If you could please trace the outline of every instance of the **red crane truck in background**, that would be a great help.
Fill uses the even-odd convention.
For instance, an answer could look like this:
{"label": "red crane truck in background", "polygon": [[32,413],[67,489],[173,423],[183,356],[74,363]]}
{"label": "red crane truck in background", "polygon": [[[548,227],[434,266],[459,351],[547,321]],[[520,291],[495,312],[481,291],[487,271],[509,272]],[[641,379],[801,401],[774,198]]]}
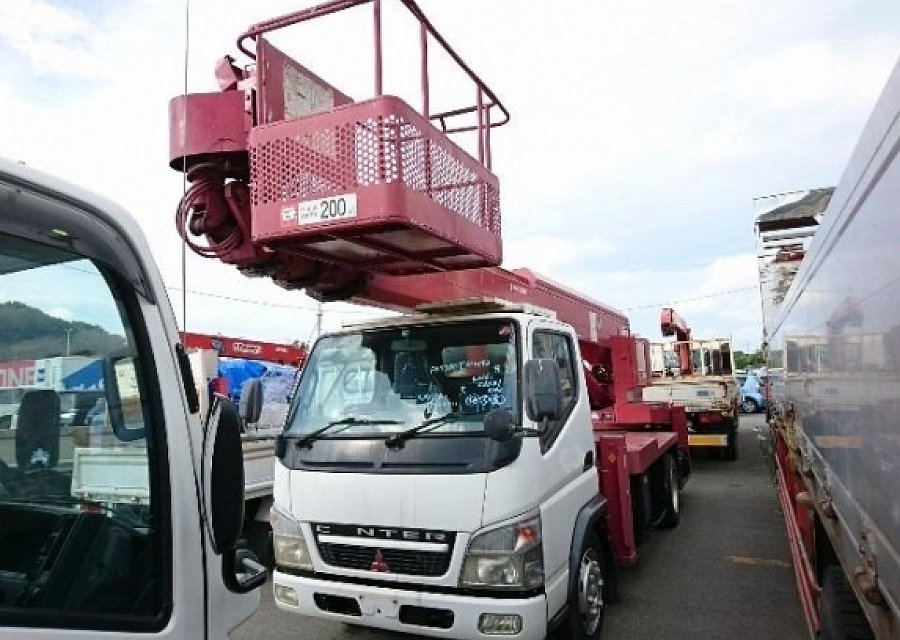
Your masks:
{"label": "red crane truck in background", "polygon": [[297,367],[302,367],[307,354],[305,345],[294,343],[288,344],[267,342],[242,338],[235,338],[214,334],[207,334],[181,331],[179,335],[183,346],[188,350],[208,350],[215,351],[220,357],[251,359]]}
{"label": "red crane truck in background", "polygon": [[[527,270],[502,270],[498,180],[491,171],[491,131],[510,119],[500,100],[445,41],[412,0],[399,2],[417,21],[421,59],[422,108],[418,113],[402,99],[382,93],[381,1],[336,0],[255,25],[239,38],[238,48],[256,63],[242,68],[226,57],[216,67],[221,92],[180,96],[171,102],[171,167],[186,172],[191,185],[178,208],[177,223],[182,237],[195,251],[322,300],[346,300],[406,312],[405,316],[372,322],[321,337],[312,348],[278,445],[273,516],[276,603],[283,609],[357,624],[442,637],[505,635],[538,639],[559,626],[574,638],[599,637],[606,602],[615,592],[614,562],[635,563],[638,543],[648,526],[675,527],[679,518],[679,492],[691,469],[684,409],[641,399],[650,381],[649,343],[632,335],[626,316]],[[376,96],[355,101],[274,47],[263,34],[361,5],[373,9]],[[428,60],[435,42],[469,81],[475,105],[432,111]],[[475,136],[478,157],[471,157],[447,136],[465,133]]]}
{"label": "red crane truck in background", "polygon": [[770,199],[772,206],[764,211],[757,201],[757,250],[767,355],[771,435],[778,495],[784,515],[801,602],[812,637],[853,640],[897,640],[900,636],[900,463],[900,339],[900,254],[897,250],[900,189],[900,64],[896,65],[836,189],[811,190]]}
{"label": "red crane truck in background", "polygon": [[688,323],[670,308],[662,308],[660,322],[661,332],[665,337],[673,336],[675,341],[651,344],[653,383],[644,393],[645,399],[672,403],[685,409],[688,422],[688,440],[691,447],[713,448],[721,451],[727,460],[737,460],[738,440],[737,436],[740,395],[734,373],[734,362],[730,338],[694,339]]}

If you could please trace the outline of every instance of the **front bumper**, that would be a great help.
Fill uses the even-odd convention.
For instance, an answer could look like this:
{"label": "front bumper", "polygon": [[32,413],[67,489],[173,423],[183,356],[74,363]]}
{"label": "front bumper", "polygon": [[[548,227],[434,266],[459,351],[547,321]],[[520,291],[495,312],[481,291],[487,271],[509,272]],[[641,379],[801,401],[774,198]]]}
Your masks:
{"label": "front bumper", "polygon": [[[365,626],[435,637],[468,639],[501,638],[514,638],[518,640],[543,640],[547,633],[547,606],[544,594],[526,598],[516,599],[477,597],[406,590],[399,588],[368,586],[287,574],[276,570],[273,579],[274,586],[292,588],[296,592],[297,606],[292,606],[275,598],[277,606],[281,609],[305,615]],[[522,630],[516,635],[486,635],[479,631],[479,617],[483,614],[518,614],[522,620]],[[356,611],[358,607],[358,614],[337,612],[333,609]]]}

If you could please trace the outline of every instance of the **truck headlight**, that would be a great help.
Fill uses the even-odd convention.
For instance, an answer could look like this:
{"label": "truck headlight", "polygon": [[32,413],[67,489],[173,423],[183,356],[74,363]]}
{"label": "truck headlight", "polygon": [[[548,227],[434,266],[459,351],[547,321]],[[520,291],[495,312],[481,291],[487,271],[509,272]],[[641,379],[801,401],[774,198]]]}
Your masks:
{"label": "truck headlight", "polygon": [[291,516],[274,505],[270,513],[270,522],[273,534],[273,542],[276,565],[304,570],[314,570],[308,548],[301,529],[298,522]]}
{"label": "truck headlight", "polygon": [[540,516],[533,516],[476,534],[470,542],[464,561],[459,586],[480,588],[525,589],[540,587],[544,581]]}

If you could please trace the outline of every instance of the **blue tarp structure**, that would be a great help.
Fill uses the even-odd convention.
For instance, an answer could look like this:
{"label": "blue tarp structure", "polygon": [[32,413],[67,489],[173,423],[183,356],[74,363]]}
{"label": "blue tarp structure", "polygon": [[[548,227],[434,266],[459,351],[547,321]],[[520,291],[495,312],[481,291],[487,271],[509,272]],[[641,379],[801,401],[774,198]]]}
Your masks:
{"label": "blue tarp structure", "polygon": [[250,360],[235,360],[220,358],[218,370],[219,375],[227,379],[229,388],[229,396],[236,401],[239,399],[242,386],[246,380],[254,378],[261,378],[266,372],[267,366],[261,362]]}
{"label": "blue tarp structure", "polygon": [[220,358],[218,374],[228,380],[229,396],[239,405],[241,389],[245,381],[254,378],[260,378],[263,392],[263,407],[260,421],[260,425],[279,426],[288,408],[288,397],[293,386],[298,371],[296,367],[251,360]]}
{"label": "blue tarp structure", "polygon": [[64,377],[62,381],[66,390],[95,390],[103,388],[104,373],[103,368],[103,361],[98,359]]}

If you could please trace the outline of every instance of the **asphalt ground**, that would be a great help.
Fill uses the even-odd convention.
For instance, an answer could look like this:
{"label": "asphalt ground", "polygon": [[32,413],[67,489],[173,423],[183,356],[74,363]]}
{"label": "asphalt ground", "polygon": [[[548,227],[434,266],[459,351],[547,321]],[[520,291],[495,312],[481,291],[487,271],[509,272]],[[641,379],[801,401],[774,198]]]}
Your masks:
{"label": "asphalt ground", "polygon": [[[634,567],[620,568],[622,602],[608,607],[602,637],[635,640],[804,640],[807,636],[794,581],[787,542],[767,464],[760,453],[754,428],[765,425],[761,414],[742,416],[739,432],[739,459],[733,463],[708,455],[695,455],[693,473],[682,494],[682,513],[679,527],[668,531],[654,531],[639,549],[639,561]],[[231,635],[240,640],[284,639],[411,640],[414,636],[351,628],[341,624],[283,613],[274,606],[270,584],[262,589],[260,610]]]}

